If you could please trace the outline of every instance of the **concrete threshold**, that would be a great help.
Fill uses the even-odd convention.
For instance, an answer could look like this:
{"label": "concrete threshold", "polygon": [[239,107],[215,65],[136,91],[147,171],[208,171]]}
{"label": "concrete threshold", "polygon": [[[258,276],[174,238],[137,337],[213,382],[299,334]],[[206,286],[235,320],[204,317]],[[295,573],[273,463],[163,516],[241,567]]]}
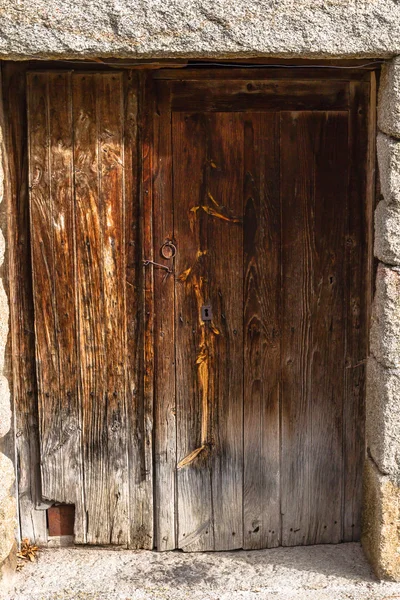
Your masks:
{"label": "concrete threshold", "polygon": [[14,577],[0,597],[5,600],[216,600],[259,600],[263,599],[286,600],[296,599],[319,600],[384,600],[400,600],[400,583],[380,582],[374,576],[364,556],[360,545],[356,543],[347,544],[273,549],[269,550],[202,553],[132,551],[117,549],[78,547],[45,549],[41,551],[35,563],[28,563]]}

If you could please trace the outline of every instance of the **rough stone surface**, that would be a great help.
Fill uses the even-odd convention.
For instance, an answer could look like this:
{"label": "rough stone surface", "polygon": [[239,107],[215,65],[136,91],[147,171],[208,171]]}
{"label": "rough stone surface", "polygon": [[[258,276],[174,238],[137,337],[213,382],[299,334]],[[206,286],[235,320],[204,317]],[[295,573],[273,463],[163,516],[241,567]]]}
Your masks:
{"label": "rough stone surface", "polygon": [[29,563],[15,576],[13,585],[2,596],[7,600],[265,600],[380,600],[400,597],[400,584],[389,582],[379,583],[373,575],[359,544],[330,545],[266,550],[208,553],[156,552],[79,548],[41,551],[37,563]]}
{"label": "rough stone surface", "polygon": [[400,141],[379,132],[377,138],[377,153],[379,169],[379,175],[381,191],[385,201],[389,205],[400,205]]}
{"label": "rough stone surface", "polygon": [[374,252],[376,257],[384,263],[397,266],[400,265],[400,205],[396,204],[388,204],[383,200],[378,203],[375,212],[375,233]]}
{"label": "rough stone surface", "polygon": [[17,555],[16,557],[17,549],[17,544],[14,540],[13,546],[7,558],[5,559],[0,567],[0,580],[3,586],[7,586],[12,584],[13,576],[17,566]]}
{"label": "rough stone surface", "polygon": [[7,294],[4,285],[4,262],[6,250],[5,230],[6,214],[7,210],[4,191],[5,187],[4,164],[5,158],[3,134],[2,123],[2,106],[0,101],[0,437],[3,437],[9,431],[11,424],[11,416],[10,395],[8,381],[5,376],[6,374],[6,368],[5,364],[6,358],[6,352],[9,330],[9,307]]}
{"label": "rough stone surface", "polygon": [[400,3],[396,0],[238,0],[228,2],[224,0],[121,0],[65,0],[0,0],[0,56],[20,58],[33,57],[71,57],[94,56],[135,57],[207,56],[252,55],[311,56],[342,56],[390,57],[400,54]]}
{"label": "rough stone surface", "polygon": [[[6,219],[7,209],[5,195],[6,171],[6,154],[3,135],[4,129],[3,108],[0,98],[0,438],[4,437],[11,428],[11,403],[9,385],[7,376],[6,357],[9,329],[9,307],[7,294],[5,288],[5,283],[7,279],[5,259],[6,253]],[[14,479],[14,466],[10,459],[0,453],[0,580],[10,571],[15,561],[13,551],[15,547],[16,517],[16,509]]]}
{"label": "rough stone surface", "polygon": [[0,568],[4,560],[8,559],[15,542],[15,516],[16,510],[14,494],[14,483],[15,479],[14,472],[14,467],[11,461],[4,455],[0,453]]}
{"label": "rough stone surface", "polygon": [[364,549],[378,577],[400,581],[400,488],[384,475],[369,458],[366,463],[364,475],[364,502],[363,525],[363,536],[362,540]]}
{"label": "rough stone surface", "polygon": [[373,356],[383,365],[392,368],[400,368],[400,271],[379,263],[376,278],[376,290],[372,308],[370,338],[370,349]]}
{"label": "rough stone surface", "polygon": [[0,437],[5,436],[10,429],[11,423],[11,418],[10,393],[8,381],[5,377],[0,375]]}
{"label": "rough stone surface", "polygon": [[384,66],[382,70],[379,89],[378,104],[378,126],[381,131],[396,138],[400,138],[400,58],[397,58],[392,61],[388,61]]}
{"label": "rough stone surface", "polygon": [[400,429],[399,425],[400,419],[400,369],[389,369],[384,367],[371,357],[368,362],[367,369],[366,433],[367,439],[367,449],[375,463],[381,472],[389,476],[393,482],[400,486]]}

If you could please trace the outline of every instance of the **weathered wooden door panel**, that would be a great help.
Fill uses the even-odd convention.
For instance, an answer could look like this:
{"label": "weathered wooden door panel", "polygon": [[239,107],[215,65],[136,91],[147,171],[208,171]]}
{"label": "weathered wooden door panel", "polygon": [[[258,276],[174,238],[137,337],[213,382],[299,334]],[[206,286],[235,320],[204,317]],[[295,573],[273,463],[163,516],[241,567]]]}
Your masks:
{"label": "weathered wooden door panel", "polygon": [[252,549],[278,546],[280,542],[280,417],[279,411],[280,373],[281,283],[280,229],[281,221],[279,190],[280,169],[279,158],[279,112],[253,114],[244,118],[244,266],[244,325],[243,369],[244,373],[244,472],[243,525],[244,547]]}
{"label": "weathered wooden door panel", "polygon": [[41,453],[42,493],[49,500],[76,504],[75,538],[77,542],[120,544],[152,548],[151,440],[141,407],[141,379],[139,359],[141,311],[140,270],[137,252],[139,211],[135,179],[136,123],[135,87],[130,78],[119,73],[86,74],[64,73],[32,73],[28,75],[29,156],[31,221]]}
{"label": "weathered wooden door panel", "polygon": [[[243,336],[243,250],[242,219],[243,122],[240,114],[219,113],[207,115],[174,113],[172,123],[173,161],[175,166],[173,192],[175,221],[174,238],[178,245],[176,268],[176,303],[177,443],[177,509],[178,546],[188,550],[199,549],[242,548],[242,483],[243,461],[242,439],[243,423],[243,371],[237,366],[242,364]],[[210,304],[213,316],[211,321],[202,320],[202,307]],[[195,173],[194,168],[199,174],[189,188],[186,184],[188,173]]]}
{"label": "weathered wooden door panel", "polygon": [[[366,203],[365,178],[355,192],[351,177],[356,155],[365,174],[368,150],[360,131],[366,128],[365,120],[354,123],[368,99],[367,83],[268,82],[248,81],[205,81],[201,75],[179,81],[179,74],[172,73],[156,83],[154,118],[154,255],[165,267],[174,267],[174,277],[161,268],[154,267],[156,365],[168,385],[155,373],[156,441],[156,491],[157,549],[177,547],[187,550],[220,550],[331,542],[357,538],[360,509],[360,485],[349,481],[363,455],[362,426],[355,421],[362,412],[362,391],[347,390],[350,365],[357,364],[357,390],[363,389],[360,355],[366,356],[367,281],[368,261],[363,257],[364,284],[348,280],[354,266],[348,248],[366,249]],[[165,241],[176,245],[176,258],[164,259],[160,250]],[[350,305],[357,307],[361,332],[355,333]],[[356,134],[362,142],[356,153],[351,147]],[[353,103],[355,88],[360,101]],[[206,307],[212,318],[204,320]],[[359,347],[352,341],[358,335]]]}
{"label": "weathered wooden door panel", "polygon": [[283,112],[281,118],[282,270],[282,311],[284,316],[282,330],[282,449],[281,478],[282,544],[291,545],[337,542],[341,539],[342,485],[342,441],[345,362],[345,252],[348,176],[348,112]]}
{"label": "weathered wooden door panel", "polygon": [[[75,504],[75,536],[76,542],[189,551],[247,549],[353,540],[359,537],[361,470],[363,454],[364,359],[367,351],[368,271],[367,177],[369,84],[355,78],[311,77],[308,70],[300,81],[263,76],[263,71],[241,69],[214,79],[203,71],[165,71],[152,76],[115,72],[33,72],[28,75],[29,178],[42,486],[45,499]],[[138,106],[143,119],[137,132]]]}

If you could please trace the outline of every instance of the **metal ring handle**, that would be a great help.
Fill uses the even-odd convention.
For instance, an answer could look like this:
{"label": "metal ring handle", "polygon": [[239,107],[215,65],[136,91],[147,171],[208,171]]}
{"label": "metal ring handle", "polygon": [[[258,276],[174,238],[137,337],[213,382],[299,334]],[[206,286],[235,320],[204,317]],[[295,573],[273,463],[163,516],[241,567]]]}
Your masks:
{"label": "metal ring handle", "polygon": [[[175,245],[170,241],[168,240],[161,246],[160,253],[163,258],[167,260],[173,259],[176,255],[177,250]],[[166,255],[165,250],[167,248],[171,248],[172,252],[170,256]]]}

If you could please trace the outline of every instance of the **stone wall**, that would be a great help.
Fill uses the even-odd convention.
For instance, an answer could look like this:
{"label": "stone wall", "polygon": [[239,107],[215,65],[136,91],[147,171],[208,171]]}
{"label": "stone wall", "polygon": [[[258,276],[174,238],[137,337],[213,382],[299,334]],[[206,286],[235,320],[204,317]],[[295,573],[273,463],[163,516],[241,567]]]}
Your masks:
{"label": "stone wall", "polygon": [[[400,1],[394,0],[224,0],[69,0],[0,0],[0,58],[24,60],[35,58],[143,58],[200,57],[231,58],[259,56],[269,57],[324,58],[329,57],[392,58],[400,54]],[[384,66],[379,93],[378,146],[379,169],[383,199],[379,202],[375,216],[375,253],[380,262],[377,277],[371,329],[371,354],[368,365],[367,406],[367,452],[365,472],[364,528],[363,539],[364,547],[379,576],[400,579],[400,534],[399,530],[400,482],[400,58],[391,60]],[[0,105],[0,438],[9,431],[11,422],[10,397],[5,360],[9,321],[7,297],[4,288],[6,237],[6,210],[4,196],[6,154],[3,143],[4,124]],[[13,499],[14,474],[12,462],[0,453],[0,567],[12,550],[15,536],[15,503]]]}
{"label": "stone wall", "polygon": [[387,63],[383,68],[378,101],[378,131],[377,146],[379,173],[382,195],[375,212],[375,256],[379,260],[372,314],[370,345],[370,356],[367,368],[367,411],[366,420],[367,452],[364,481],[363,545],[379,576],[400,579],[400,57]]}
{"label": "stone wall", "polygon": [[[6,291],[8,276],[8,270],[5,260],[7,248],[7,213],[6,196],[7,174],[7,155],[4,144],[4,124],[2,100],[0,94],[0,438],[4,438],[11,428],[12,415],[9,382],[8,356],[9,320],[9,306]],[[14,463],[9,458],[0,452],[0,579],[11,571],[15,565],[15,556],[16,512]]]}

